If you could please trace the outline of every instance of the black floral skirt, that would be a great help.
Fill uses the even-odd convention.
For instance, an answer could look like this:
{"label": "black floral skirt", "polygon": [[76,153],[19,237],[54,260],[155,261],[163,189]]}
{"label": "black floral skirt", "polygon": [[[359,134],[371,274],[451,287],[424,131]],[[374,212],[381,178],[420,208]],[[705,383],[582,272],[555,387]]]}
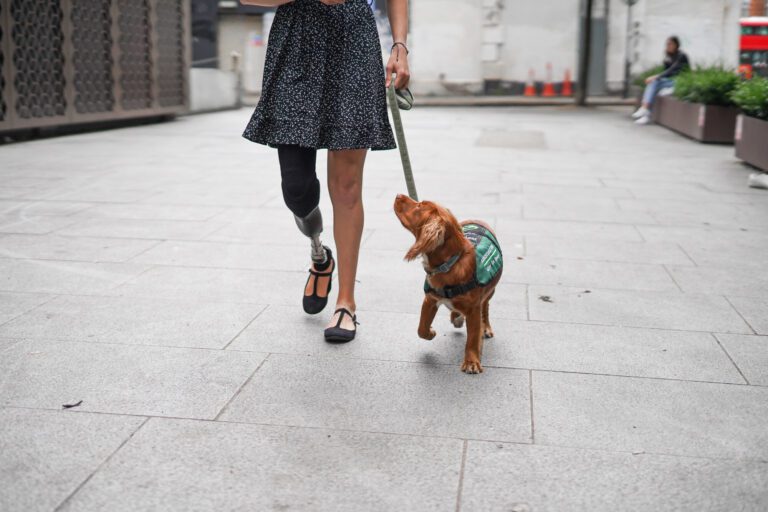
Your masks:
{"label": "black floral skirt", "polygon": [[374,150],[392,149],[396,147],[388,117],[386,101],[385,74],[375,19],[367,0],[346,0],[344,4],[328,6],[316,0],[297,0],[278,7],[269,36],[261,98],[243,134],[245,138],[257,143],[273,146],[287,144],[318,149],[324,148],[332,150],[370,148]]}

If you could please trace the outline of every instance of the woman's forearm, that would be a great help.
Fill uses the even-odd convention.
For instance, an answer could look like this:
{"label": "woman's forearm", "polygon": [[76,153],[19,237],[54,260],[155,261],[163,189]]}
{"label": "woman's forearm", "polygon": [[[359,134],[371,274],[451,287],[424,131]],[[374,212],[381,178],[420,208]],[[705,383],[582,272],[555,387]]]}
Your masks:
{"label": "woman's forearm", "polygon": [[294,0],[240,0],[240,3],[244,5],[250,5],[264,7],[276,7],[288,3],[292,2]]}
{"label": "woman's forearm", "polygon": [[388,0],[387,4],[388,10],[388,17],[390,22],[391,30],[393,37],[393,42],[400,42],[405,44],[407,42],[408,26],[408,0]]}

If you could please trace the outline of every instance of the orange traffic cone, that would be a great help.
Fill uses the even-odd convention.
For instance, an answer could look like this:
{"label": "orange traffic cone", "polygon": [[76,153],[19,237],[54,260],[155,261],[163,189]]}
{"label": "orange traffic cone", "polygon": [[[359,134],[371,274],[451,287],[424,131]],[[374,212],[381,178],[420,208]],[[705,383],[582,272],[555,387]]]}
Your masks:
{"label": "orange traffic cone", "polygon": [[531,68],[529,72],[529,78],[524,91],[524,96],[529,97],[536,97],[536,89],[534,83],[535,74],[533,69]]}
{"label": "orange traffic cone", "polygon": [[573,90],[571,76],[570,69],[566,69],[565,76],[562,87],[562,91],[561,95],[564,96],[569,97],[573,95]]}
{"label": "orange traffic cone", "polygon": [[552,97],[556,96],[556,95],[552,81],[552,67],[551,63],[547,63],[547,79],[544,85],[542,93],[542,97]]}

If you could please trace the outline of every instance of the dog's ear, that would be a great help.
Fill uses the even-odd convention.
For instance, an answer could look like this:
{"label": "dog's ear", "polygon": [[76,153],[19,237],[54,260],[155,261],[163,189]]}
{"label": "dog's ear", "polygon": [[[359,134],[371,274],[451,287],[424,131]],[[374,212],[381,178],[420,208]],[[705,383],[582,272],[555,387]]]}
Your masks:
{"label": "dog's ear", "polygon": [[432,252],[444,243],[445,231],[444,222],[439,216],[435,216],[426,223],[421,229],[417,240],[407,253],[405,257],[406,261],[411,261],[420,255]]}

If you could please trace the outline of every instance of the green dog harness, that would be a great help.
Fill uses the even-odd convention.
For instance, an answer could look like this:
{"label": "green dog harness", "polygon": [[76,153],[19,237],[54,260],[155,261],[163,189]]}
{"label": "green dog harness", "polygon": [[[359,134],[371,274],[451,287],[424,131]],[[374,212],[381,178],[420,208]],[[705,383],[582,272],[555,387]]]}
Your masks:
{"label": "green dog harness", "polygon": [[[469,282],[459,285],[436,289],[431,287],[426,278],[424,284],[424,293],[433,293],[441,297],[450,299],[465,293],[475,288],[488,285],[499,273],[503,267],[503,259],[501,249],[497,239],[490,230],[477,224],[468,224],[461,227],[467,239],[471,242],[475,249],[476,267],[475,274]],[[435,269],[430,275],[449,271],[459,258],[459,254]]]}

